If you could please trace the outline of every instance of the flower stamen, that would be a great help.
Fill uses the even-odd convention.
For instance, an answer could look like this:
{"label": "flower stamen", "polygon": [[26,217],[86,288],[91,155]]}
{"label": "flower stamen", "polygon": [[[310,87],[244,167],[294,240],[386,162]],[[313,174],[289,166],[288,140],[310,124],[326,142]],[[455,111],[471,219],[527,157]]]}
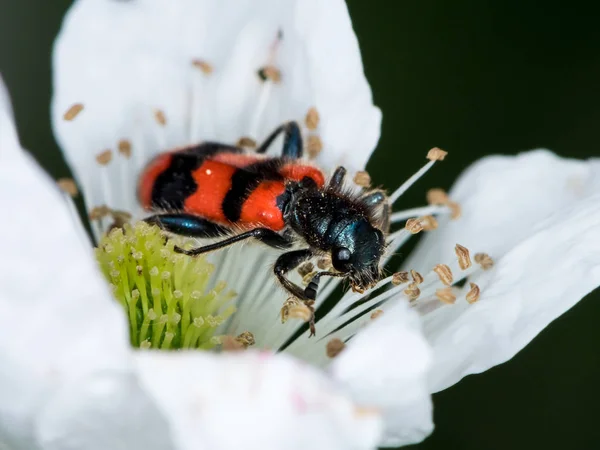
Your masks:
{"label": "flower stamen", "polygon": [[238,147],[239,147],[251,149],[255,149],[257,146],[257,144],[255,140],[249,137],[245,136],[242,137],[237,140],[236,145]]}
{"label": "flower stamen", "polygon": [[164,112],[160,109],[154,109],[153,112],[155,121],[161,126],[166,126],[167,122],[166,116]]}
{"label": "flower stamen", "polygon": [[212,74],[214,69],[213,68],[211,64],[204,60],[200,59],[196,59],[192,60],[192,65],[197,68],[201,70],[201,71],[204,75],[208,75]]}
{"label": "flower stamen", "polygon": [[319,113],[315,107],[310,107],[305,117],[305,124],[308,129],[308,130],[313,131],[317,129],[320,119]]}
{"label": "flower stamen", "polygon": [[411,269],[410,274],[411,272],[411,276],[414,282],[418,284],[422,284],[424,281],[424,279],[422,275],[416,271]]}
{"label": "flower stamen", "polygon": [[449,266],[445,264],[438,264],[432,269],[438,276],[441,282],[447,286],[451,286],[453,282],[453,275],[451,270]]}
{"label": "flower stamen", "polygon": [[494,262],[492,259],[488,254],[484,253],[478,253],[474,255],[475,262],[479,264],[483,270],[487,270],[494,266]]}
{"label": "flower stamen", "polygon": [[99,165],[104,166],[108,165],[111,162],[112,158],[112,152],[109,148],[96,155],[96,160]]}
{"label": "flower stamen", "polygon": [[398,272],[394,273],[391,280],[392,284],[397,286],[398,285],[406,283],[410,282],[409,281],[409,273],[405,271],[401,272]]}
{"label": "flower stamen", "polygon": [[457,256],[460,269],[465,270],[472,265],[470,257],[469,250],[465,247],[459,244],[455,244],[455,252]]}
{"label": "flower stamen", "polygon": [[64,113],[63,118],[66,121],[72,121],[83,111],[84,107],[85,106],[81,103],[75,103]]}
{"label": "flower stamen", "polygon": [[419,298],[421,292],[416,282],[411,282],[408,286],[403,292],[409,299],[409,300],[413,301]]}
{"label": "flower stamen", "polygon": [[120,154],[127,158],[131,157],[132,146],[130,141],[126,139],[121,139],[118,143],[118,150]]}
{"label": "flower stamen", "polygon": [[451,200],[443,189],[433,188],[428,191],[426,196],[427,200],[430,205],[446,206],[450,210],[452,219],[456,219],[460,217],[462,211],[460,206],[458,203]]}
{"label": "flower stamen", "polygon": [[371,178],[367,171],[357,171],[353,179],[354,183],[358,186],[361,187],[366,188],[370,187],[371,183]]}
{"label": "flower stamen", "polygon": [[467,294],[466,295],[466,301],[472,304],[478,301],[480,296],[480,289],[478,285],[472,282],[469,283],[471,288]]}
{"label": "flower stamen", "polygon": [[315,159],[319,155],[323,148],[322,142],[319,136],[315,135],[310,135],[307,139],[306,147],[308,155],[310,159]]}
{"label": "flower stamen", "polygon": [[454,293],[454,289],[451,287],[445,287],[447,288],[438,289],[436,290],[435,295],[440,301],[446,304],[450,305],[455,303],[456,301],[456,296]]}
{"label": "flower stamen", "polygon": [[345,347],[345,343],[340,339],[338,338],[334,338],[330,340],[329,340],[326,346],[326,351],[327,357],[332,358],[336,357],[338,355],[343,351]]}
{"label": "flower stamen", "polygon": [[[131,330],[130,337],[133,346],[160,349],[195,348],[210,349],[221,342],[214,334],[216,330],[236,309],[230,304],[235,295],[233,291],[227,291],[223,282],[216,284],[209,292],[208,285],[214,267],[203,258],[185,258],[174,251],[174,239],[165,239],[158,227],[139,222],[134,225],[125,222],[122,228],[115,228],[103,237],[96,251],[96,257],[105,276],[112,282],[114,295],[123,306],[129,320]],[[100,212],[111,211],[107,208]]]}
{"label": "flower stamen", "polygon": [[430,161],[427,163],[407,180],[390,196],[389,200],[390,204],[394,204],[397,199],[405,192],[420,178],[434,165],[437,160],[442,161],[448,153],[436,148],[429,150],[427,157]]}
{"label": "flower stamen", "polygon": [[57,184],[60,189],[71,197],[76,197],[78,194],[78,190],[77,186],[75,182],[72,178],[61,178],[57,180]]}

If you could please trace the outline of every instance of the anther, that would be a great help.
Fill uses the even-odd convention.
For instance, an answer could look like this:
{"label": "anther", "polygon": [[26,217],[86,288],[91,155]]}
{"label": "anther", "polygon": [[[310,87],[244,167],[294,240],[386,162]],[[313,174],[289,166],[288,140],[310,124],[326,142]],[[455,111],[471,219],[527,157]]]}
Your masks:
{"label": "anther", "polygon": [[112,159],[112,150],[108,149],[96,155],[96,160],[99,164],[104,166],[109,164]]}
{"label": "anther", "polygon": [[414,270],[410,269],[412,270],[410,271],[413,281],[418,284],[422,284],[424,281],[424,279],[422,275]]}
{"label": "anther", "polygon": [[472,282],[469,283],[471,288],[467,294],[466,296],[466,300],[470,303],[472,304],[478,301],[480,296],[480,289],[478,285]]}
{"label": "anther", "polygon": [[432,205],[445,205],[449,202],[449,198],[446,192],[442,189],[437,188],[433,188],[428,191],[426,195],[427,202]]}
{"label": "anther", "polygon": [[289,316],[290,309],[296,305],[300,304],[300,302],[297,298],[293,297],[290,297],[284,302],[280,312],[281,318],[281,322],[284,323],[288,320]]}
{"label": "anther", "polygon": [[237,351],[244,350],[244,345],[239,342],[232,336],[228,335],[221,337],[221,349],[224,351]]}
{"label": "anther", "polygon": [[281,315],[282,323],[284,323],[290,318],[299,319],[306,322],[310,321],[313,317],[314,313],[313,309],[309,306],[308,302],[303,302],[293,297],[286,300],[281,310]]}
{"label": "anther", "polygon": [[444,264],[439,264],[434,267],[433,271],[437,274],[440,280],[444,284],[448,286],[451,286],[453,281],[453,275],[451,270],[450,267]]}
{"label": "anther", "polygon": [[103,205],[92,208],[93,209],[89,212],[88,216],[90,220],[99,220],[109,215],[110,214],[110,210],[106,205]]}
{"label": "anther", "polygon": [[424,228],[420,218],[411,218],[406,221],[405,225],[405,229],[409,231],[412,234],[417,234],[423,230]]}
{"label": "anther", "polygon": [[78,194],[78,190],[76,184],[73,179],[69,178],[61,178],[57,180],[57,184],[60,189],[72,197],[76,197]]}
{"label": "anther", "polygon": [[329,358],[333,358],[340,354],[343,350],[345,347],[345,343],[341,340],[338,338],[333,338],[327,343],[326,348],[326,353]]}
{"label": "anther", "polygon": [[118,143],[118,150],[120,154],[127,158],[131,157],[131,151],[132,147],[130,141],[129,141],[125,139],[121,139]]}
{"label": "anther", "polygon": [[353,180],[356,185],[364,188],[368,188],[371,184],[371,178],[367,171],[360,171],[355,174],[355,175]]}
{"label": "anther", "polygon": [[210,75],[213,71],[214,70],[212,66],[207,62],[203,60],[199,59],[195,59],[193,60],[192,61],[192,65],[197,68],[201,70],[205,75]]}
{"label": "anther", "polygon": [[257,144],[255,140],[249,137],[245,136],[242,136],[244,137],[239,138],[236,144],[237,147],[248,148],[253,149],[257,147]]}
{"label": "anther", "polygon": [[177,325],[181,320],[181,316],[179,313],[175,312],[171,314],[171,323],[175,325]]}
{"label": "anther", "polygon": [[303,264],[297,269],[300,276],[304,277],[309,274],[311,274],[314,270],[314,265],[312,262],[308,262],[304,264]]}
{"label": "anther", "polygon": [[305,123],[308,129],[312,131],[313,130],[315,130],[318,126],[320,119],[319,114],[316,108],[315,107],[311,107],[308,111],[305,118]]}
{"label": "anther", "polygon": [[159,109],[156,109],[153,111],[155,120],[159,125],[164,126],[166,125],[166,121],[167,123],[166,117],[163,111]]}
{"label": "anther", "polygon": [[376,319],[382,315],[383,315],[384,311],[380,309],[373,311],[370,316],[371,320],[375,320]]}
{"label": "anther", "polygon": [[430,149],[427,155],[427,159],[431,160],[432,161],[443,161],[445,157],[449,154],[445,151],[437,147]]}
{"label": "anther", "polygon": [[316,288],[313,281],[314,276],[318,273],[315,271],[311,271],[303,276],[302,279],[302,284],[305,286],[310,285],[312,281],[312,286],[308,288],[314,291],[316,296],[316,290],[318,289],[318,285]]}
{"label": "anther", "polygon": [[257,73],[262,82],[269,80],[275,83],[279,83],[281,80],[281,73],[279,69],[273,65],[267,65],[260,68]]}
{"label": "anther", "polygon": [[413,282],[409,284],[407,288],[403,291],[406,296],[412,301],[417,300],[420,295],[420,290],[418,287],[417,283]]}
{"label": "anther", "polygon": [[319,136],[315,135],[310,135],[307,140],[307,151],[309,158],[313,159],[317,157],[323,149],[323,145],[321,140]]}
{"label": "anther", "polygon": [[409,282],[409,273],[404,271],[402,272],[397,272],[393,274],[392,279],[392,284],[394,285],[398,285],[403,284]]}
{"label": "anther", "polygon": [[459,244],[455,244],[455,252],[457,256],[460,269],[465,270],[472,266],[469,250],[465,247]]}
{"label": "anther", "polygon": [[208,326],[212,328],[217,328],[220,324],[221,326],[221,322],[218,317],[213,316],[212,314],[208,314],[210,315],[206,316],[206,323],[208,323]]}
{"label": "anther", "polygon": [[317,267],[322,270],[327,270],[331,268],[332,266],[331,257],[329,256],[330,257],[325,257],[318,259],[317,263]]}
{"label": "anther", "polygon": [[424,231],[429,231],[434,230],[438,228],[438,223],[434,216],[430,215],[427,215],[420,218],[421,223]]}
{"label": "anther", "polygon": [[479,264],[483,270],[487,270],[494,266],[494,262],[492,259],[488,254],[484,253],[478,253],[474,255],[474,258],[475,262]]}
{"label": "anther", "polygon": [[246,331],[238,335],[235,339],[235,341],[241,344],[244,349],[255,344],[255,340],[254,336],[251,332],[247,331]]}
{"label": "anther", "polygon": [[449,201],[447,205],[450,208],[451,212],[451,219],[457,219],[461,216],[462,212],[461,208],[459,204],[453,201]]}
{"label": "anther", "polygon": [[448,304],[454,304],[456,300],[456,297],[452,288],[450,287],[449,287],[441,289],[437,289],[435,294],[438,299],[442,302]]}
{"label": "anther", "polygon": [[456,219],[460,217],[461,213],[461,209],[460,205],[456,202],[452,201],[444,190],[438,188],[434,188],[429,190],[426,197],[429,204],[434,205],[440,205],[447,206],[450,210],[452,219]]}
{"label": "anther", "polygon": [[80,103],[75,103],[77,104],[74,104],[64,113],[63,118],[66,121],[71,121],[75,119],[81,112],[84,108],[84,105]]}

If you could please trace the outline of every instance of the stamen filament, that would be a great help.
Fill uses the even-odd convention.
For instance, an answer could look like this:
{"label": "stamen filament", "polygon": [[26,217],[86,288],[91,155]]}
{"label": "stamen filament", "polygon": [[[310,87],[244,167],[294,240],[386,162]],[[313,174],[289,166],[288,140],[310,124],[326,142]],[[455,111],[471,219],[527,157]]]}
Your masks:
{"label": "stamen filament", "polygon": [[397,199],[405,192],[420,178],[434,165],[436,161],[429,161],[420,169],[408,179],[390,196],[389,200],[390,204],[394,204]]}
{"label": "stamen filament", "polygon": [[405,210],[394,213],[391,216],[391,222],[394,223],[406,220],[415,217],[431,215],[449,213],[451,212],[447,206],[437,205],[428,205],[430,206],[419,207]]}
{"label": "stamen filament", "polygon": [[260,125],[270,97],[271,91],[273,87],[273,82],[269,80],[265,80],[262,87],[258,102],[256,107],[256,111],[254,115],[249,129],[250,131],[250,136],[255,139],[259,138],[258,134]]}

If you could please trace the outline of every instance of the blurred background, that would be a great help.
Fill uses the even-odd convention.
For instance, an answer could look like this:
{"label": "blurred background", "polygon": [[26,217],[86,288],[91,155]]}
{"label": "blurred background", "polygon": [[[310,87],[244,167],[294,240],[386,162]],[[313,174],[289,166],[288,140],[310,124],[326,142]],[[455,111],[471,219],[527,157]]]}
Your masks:
{"label": "blurred background", "polygon": [[[597,156],[600,119],[600,4],[578,1],[422,1],[371,2],[348,0],[349,9],[361,46],[365,68],[377,104],[384,112],[383,130],[380,145],[368,168],[377,183],[393,188],[420,166],[424,151],[437,145],[451,152],[448,158],[406,195],[406,207],[422,204],[425,190],[433,184],[448,188],[457,175],[474,160],[490,153],[514,154],[523,150],[545,146],[564,156],[583,158]],[[600,427],[597,420],[600,401],[600,293],[595,292],[550,326],[512,360],[483,374],[471,376],[452,388],[434,396],[436,432],[416,449],[600,449]],[[70,0],[0,0],[0,69],[12,96],[21,142],[55,178],[69,175],[52,135],[49,120],[51,47]]]}

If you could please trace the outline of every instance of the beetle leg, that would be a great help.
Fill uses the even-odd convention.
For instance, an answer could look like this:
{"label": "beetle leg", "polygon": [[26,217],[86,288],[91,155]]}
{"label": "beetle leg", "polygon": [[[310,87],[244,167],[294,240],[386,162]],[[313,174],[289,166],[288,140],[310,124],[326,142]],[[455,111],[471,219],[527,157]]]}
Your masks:
{"label": "beetle leg", "polygon": [[337,167],[328,183],[328,188],[335,191],[339,191],[343,184],[347,170],[342,166]]}
{"label": "beetle leg", "polygon": [[175,246],[174,250],[179,253],[185,254],[189,256],[195,256],[223,248],[249,238],[254,238],[271,247],[280,249],[292,247],[293,242],[289,237],[281,235],[274,231],[266,228],[257,228],[229,237],[221,241],[194,249],[188,250]]}
{"label": "beetle leg", "polygon": [[298,159],[302,157],[303,153],[303,142],[300,129],[296,121],[291,121],[283,124],[276,128],[258,148],[255,152],[261,154],[266,152],[274,140],[283,132],[284,134],[284,141],[282,153],[282,157],[293,159]]}
{"label": "beetle leg", "polygon": [[323,271],[321,272],[317,272],[311,279],[304,291],[305,296],[311,300],[315,300],[317,294],[319,282],[322,276],[339,277],[344,277],[348,275],[346,273],[340,272]]}
{"label": "beetle leg", "polygon": [[288,279],[285,275],[296,268],[301,264],[311,258],[314,255],[311,249],[304,249],[287,252],[279,256],[274,265],[274,273],[285,290],[295,297],[302,301],[308,306],[312,313],[309,323],[310,331],[310,336],[315,335],[314,308],[313,309],[314,297],[312,299],[305,294],[305,290]]}
{"label": "beetle leg", "polygon": [[301,249],[303,250],[298,250],[287,252],[279,256],[276,261],[274,267],[274,273],[284,288],[291,294],[298,299],[306,301],[311,299],[305,295],[304,290],[299,286],[287,279],[285,275],[296,268],[301,264],[309,259],[313,256],[313,252],[309,249]]}
{"label": "beetle leg", "polygon": [[222,236],[229,233],[229,229],[220,225],[194,215],[182,213],[167,213],[163,214],[158,214],[149,217],[143,220],[150,224],[154,224],[166,231],[183,236],[201,238],[210,238]]}

